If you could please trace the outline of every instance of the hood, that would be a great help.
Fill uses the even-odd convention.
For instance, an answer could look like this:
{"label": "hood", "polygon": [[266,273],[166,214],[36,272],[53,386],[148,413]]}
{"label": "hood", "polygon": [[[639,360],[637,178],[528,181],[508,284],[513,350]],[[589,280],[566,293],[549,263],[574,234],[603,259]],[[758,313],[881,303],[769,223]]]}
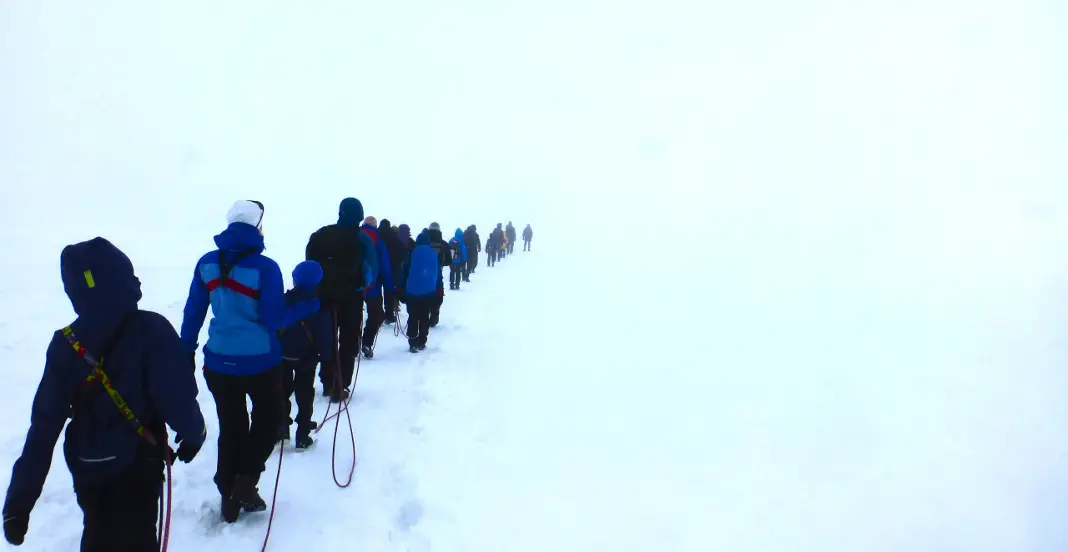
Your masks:
{"label": "hood", "polygon": [[323,270],[320,264],[314,261],[305,261],[298,264],[294,269],[292,274],[293,282],[295,288],[314,289],[319,285],[323,276]]}
{"label": "hood", "polygon": [[440,229],[434,230],[436,229],[430,229],[426,231],[431,243],[439,243],[444,242],[443,235]]}
{"label": "hood", "polygon": [[430,238],[428,233],[420,233],[416,240],[416,246],[430,246]]}
{"label": "hood", "polygon": [[384,219],[380,222],[379,227],[379,231],[387,230],[387,231],[391,229],[391,224],[389,220],[388,219]]}
{"label": "hood", "polygon": [[461,241],[463,240],[464,234],[463,230],[459,228],[457,228],[454,235],[454,239]]}
{"label": "hood", "polygon": [[496,227],[497,229],[501,229],[502,228],[502,224],[501,223],[497,223]]}
{"label": "hood", "polygon": [[237,251],[252,250],[257,253],[261,253],[265,250],[264,239],[257,228],[245,223],[233,223],[225,230],[214,238],[215,244],[219,249],[229,251]]}
{"label": "hood", "polygon": [[364,210],[361,202],[355,198],[350,197],[343,200],[339,207],[339,213],[338,224],[345,226],[358,226],[364,222]]}
{"label": "hood", "polygon": [[67,246],[61,253],[61,273],[65,291],[79,317],[95,321],[103,326],[114,326],[127,313],[135,309],[142,296],[140,282],[136,275],[131,261],[125,254],[106,239],[98,237],[89,241]]}
{"label": "hood", "polygon": [[401,239],[406,241],[411,238],[410,227],[406,224],[401,224],[397,229],[397,234]]}

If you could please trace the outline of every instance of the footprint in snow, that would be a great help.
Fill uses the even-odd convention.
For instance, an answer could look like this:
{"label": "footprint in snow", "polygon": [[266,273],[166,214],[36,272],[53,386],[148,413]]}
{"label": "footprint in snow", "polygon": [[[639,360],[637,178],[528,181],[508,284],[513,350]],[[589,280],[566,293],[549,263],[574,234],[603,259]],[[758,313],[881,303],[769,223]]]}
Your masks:
{"label": "footprint in snow", "polygon": [[399,530],[406,532],[419,523],[423,517],[424,511],[422,504],[417,500],[409,500],[404,503],[399,510],[395,520],[395,524]]}

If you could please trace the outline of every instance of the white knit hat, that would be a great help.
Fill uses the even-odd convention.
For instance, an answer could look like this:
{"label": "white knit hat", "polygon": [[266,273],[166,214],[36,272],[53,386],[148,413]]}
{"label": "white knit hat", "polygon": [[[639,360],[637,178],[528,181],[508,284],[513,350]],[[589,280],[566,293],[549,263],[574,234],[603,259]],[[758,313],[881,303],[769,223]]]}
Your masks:
{"label": "white knit hat", "polygon": [[228,224],[243,223],[256,227],[260,227],[264,213],[264,209],[261,203],[250,200],[241,200],[234,203],[227,214],[227,220]]}

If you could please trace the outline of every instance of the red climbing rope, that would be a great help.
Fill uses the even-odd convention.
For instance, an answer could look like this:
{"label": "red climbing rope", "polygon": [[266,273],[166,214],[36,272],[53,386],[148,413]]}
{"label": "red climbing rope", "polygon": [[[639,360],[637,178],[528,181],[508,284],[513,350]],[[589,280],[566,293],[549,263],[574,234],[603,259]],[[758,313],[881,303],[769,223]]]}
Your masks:
{"label": "red climbing rope", "polygon": [[[350,393],[349,397],[338,403],[338,411],[331,416],[329,402],[323,420],[316,429],[316,433],[322,430],[326,422],[336,417],[333,439],[332,452],[332,467],[333,477],[336,485],[342,488],[348,487],[352,483],[356,462],[356,449],[351,417],[349,413],[348,405],[354,395]],[[338,476],[336,461],[337,451],[337,440],[340,424],[340,415],[343,410],[347,419],[351,442],[353,459],[348,478],[345,483],[341,483]],[[338,330],[337,313],[336,308],[333,312],[334,344],[335,392],[343,392],[343,381],[341,373],[340,358],[338,350]],[[360,364],[358,355],[353,386],[358,379],[359,368]]]}
{"label": "red climbing rope", "polygon": [[265,538],[261,552],[266,552],[273,522],[277,500],[278,489],[280,481],[285,444],[283,440],[279,448],[279,457],[278,466],[271,507]]}

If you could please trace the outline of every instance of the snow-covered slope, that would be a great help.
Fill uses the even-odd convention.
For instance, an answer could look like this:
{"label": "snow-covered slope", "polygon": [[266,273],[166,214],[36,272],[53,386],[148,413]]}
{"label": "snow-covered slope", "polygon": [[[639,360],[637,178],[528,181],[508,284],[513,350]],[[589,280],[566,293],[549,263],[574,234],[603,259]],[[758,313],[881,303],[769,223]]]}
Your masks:
{"label": "snow-covered slope", "polygon": [[[144,284],[144,305],[178,322],[194,260],[207,249],[235,198],[264,201],[268,252],[288,273],[313,230],[334,220],[339,199],[357,195],[371,214],[420,227],[534,223],[536,252],[518,255],[446,299],[443,322],[426,355],[411,357],[387,331],[376,360],[363,365],[352,410],[360,461],[352,488],[338,491],[330,475],[328,446],[285,458],[271,550],[338,548],[448,552],[551,550],[808,552],[867,551],[1061,552],[1066,549],[1068,426],[1067,326],[1068,176],[1068,49],[1064,3],[1038,0],[734,2],[558,0],[385,3],[37,1],[0,3],[0,360],[5,380],[0,470],[18,455],[49,335],[73,316],[58,276],[58,253],[65,244],[103,234],[130,254]],[[222,529],[213,521],[214,443],[177,471],[172,550],[256,549],[263,539],[262,518]],[[23,550],[72,550],[81,527],[62,462],[56,462]],[[214,405],[202,384],[204,412],[213,419]]]}

